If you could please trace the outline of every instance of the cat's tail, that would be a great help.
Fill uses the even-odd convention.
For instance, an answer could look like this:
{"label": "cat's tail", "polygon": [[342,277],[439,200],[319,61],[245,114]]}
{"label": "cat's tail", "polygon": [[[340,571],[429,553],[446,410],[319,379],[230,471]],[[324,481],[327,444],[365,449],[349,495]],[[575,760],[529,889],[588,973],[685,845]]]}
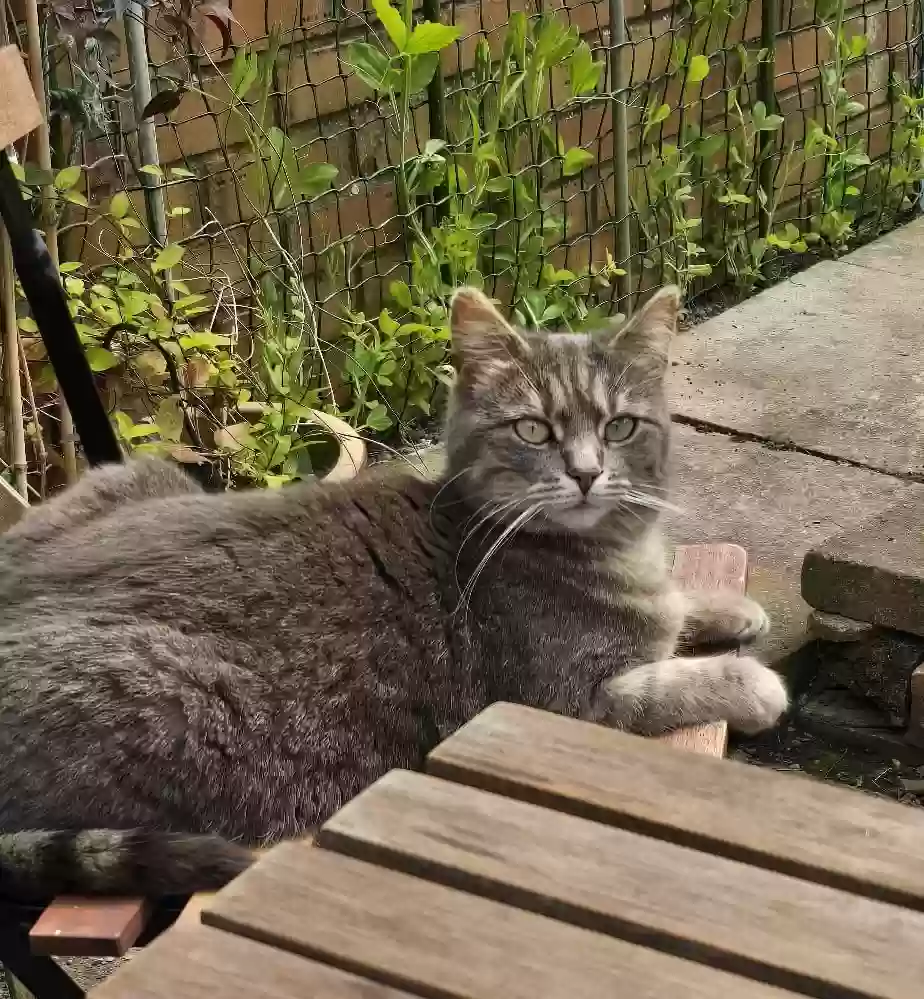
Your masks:
{"label": "cat's tail", "polygon": [[25,831],[0,834],[0,895],[23,900],[47,899],[57,895],[108,895],[160,897],[218,890],[247,868],[255,859],[255,851],[216,836],[133,830],[86,830],[82,831]]}

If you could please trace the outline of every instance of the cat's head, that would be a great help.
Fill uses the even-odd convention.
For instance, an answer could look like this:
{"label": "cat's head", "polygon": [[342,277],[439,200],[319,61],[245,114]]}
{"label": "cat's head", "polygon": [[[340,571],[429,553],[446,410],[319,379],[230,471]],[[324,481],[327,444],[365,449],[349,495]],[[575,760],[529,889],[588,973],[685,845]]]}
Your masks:
{"label": "cat's head", "polygon": [[670,420],[664,389],[670,342],[675,332],[681,300],[677,287],[662,288],[630,321],[589,334],[525,332],[514,329],[480,291],[465,287],[454,295],[451,311],[452,351],[457,375],[447,432],[448,476],[456,476],[456,488],[473,503],[508,520],[532,509],[531,524],[587,532],[617,513],[625,523],[650,523],[665,503]]}

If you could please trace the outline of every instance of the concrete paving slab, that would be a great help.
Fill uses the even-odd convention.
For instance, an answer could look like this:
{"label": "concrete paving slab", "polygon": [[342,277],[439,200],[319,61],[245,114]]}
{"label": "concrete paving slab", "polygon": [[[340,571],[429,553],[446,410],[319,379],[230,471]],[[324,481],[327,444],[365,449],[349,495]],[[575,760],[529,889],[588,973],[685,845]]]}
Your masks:
{"label": "concrete paving slab", "polygon": [[802,575],[802,593],[805,600],[820,610],[841,614],[858,620],[924,636],[924,503],[907,502],[908,496],[897,504],[877,513],[854,528],[813,547],[805,558]]}
{"label": "concrete paving slab", "polygon": [[668,524],[674,543],[725,541],[741,544],[749,553],[749,592],[766,607],[773,621],[773,630],[757,649],[771,662],[777,661],[807,642],[806,622],[809,608],[800,594],[800,574],[804,554],[824,540],[852,528],[896,503],[919,507],[924,503],[924,485],[803,454],[777,450],[752,442],[740,442],[718,433],[703,433],[687,427],[675,427],[675,479],[673,500],[684,513],[670,516]]}
{"label": "concrete paving slab", "polygon": [[676,341],[670,388],[675,412],[685,418],[855,462],[893,474],[924,475],[924,369],[920,361],[924,324],[924,287],[921,282],[890,272],[836,262],[823,262],[681,335]]}
{"label": "concrete paving slab", "polygon": [[874,270],[883,271],[915,279],[924,288],[924,217],[897,228],[841,258],[841,262]]}

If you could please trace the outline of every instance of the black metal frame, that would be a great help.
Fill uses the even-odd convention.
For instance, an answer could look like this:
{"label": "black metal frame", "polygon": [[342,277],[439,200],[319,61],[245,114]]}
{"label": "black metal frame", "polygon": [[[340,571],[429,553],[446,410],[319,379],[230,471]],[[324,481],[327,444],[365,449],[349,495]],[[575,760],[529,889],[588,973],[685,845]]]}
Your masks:
{"label": "black metal frame", "polygon": [[8,232],[14,265],[71,415],[86,458],[92,465],[123,460],[121,448],[96,387],[93,375],[68,308],[66,296],[57,270],[45,244],[35,228],[30,210],[24,199],[6,152],[0,151],[0,214]]}

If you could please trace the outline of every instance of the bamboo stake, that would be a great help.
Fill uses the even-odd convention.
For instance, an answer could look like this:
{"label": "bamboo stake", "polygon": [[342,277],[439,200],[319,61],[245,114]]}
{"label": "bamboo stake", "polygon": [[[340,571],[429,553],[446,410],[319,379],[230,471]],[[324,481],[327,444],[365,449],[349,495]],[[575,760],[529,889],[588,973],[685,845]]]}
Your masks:
{"label": "bamboo stake", "polygon": [[18,338],[19,342],[21,383],[24,391],[24,400],[28,405],[35,431],[33,439],[33,446],[38,465],[40,480],[38,491],[40,497],[43,501],[47,496],[47,481],[48,457],[43,436],[41,430],[39,411],[36,402],[32,380],[28,365],[28,361],[23,344],[21,334]]}
{"label": "bamboo stake", "polygon": [[[16,313],[15,278],[11,250],[7,233],[3,230],[0,242],[0,312],[2,323],[5,393],[7,405],[6,421],[7,425],[8,462],[13,474],[13,486],[28,503],[28,489],[27,482],[28,468],[25,435],[20,359],[21,346]],[[5,44],[8,37],[6,0],[0,0],[0,42]]]}
{"label": "bamboo stake", "polygon": [[13,472],[13,486],[27,500],[27,476],[28,468],[25,435],[21,376],[20,371],[20,353],[19,334],[16,312],[14,275],[8,236],[4,229],[0,238],[0,283],[2,287],[2,298],[4,377],[7,402],[7,438],[9,446],[8,460]]}
{"label": "bamboo stake", "polygon": [[[49,127],[47,121],[47,106],[44,77],[44,63],[41,40],[41,30],[37,0],[25,0],[29,70],[36,99],[46,116],[46,121],[35,131],[38,164],[41,170],[51,174],[52,162]],[[79,476],[74,427],[70,412],[62,398],[59,405],[62,453],[67,483],[75,482]],[[55,267],[59,265],[57,230],[57,224],[54,217],[54,188],[50,185],[42,189],[42,223],[45,234],[45,241]]]}

